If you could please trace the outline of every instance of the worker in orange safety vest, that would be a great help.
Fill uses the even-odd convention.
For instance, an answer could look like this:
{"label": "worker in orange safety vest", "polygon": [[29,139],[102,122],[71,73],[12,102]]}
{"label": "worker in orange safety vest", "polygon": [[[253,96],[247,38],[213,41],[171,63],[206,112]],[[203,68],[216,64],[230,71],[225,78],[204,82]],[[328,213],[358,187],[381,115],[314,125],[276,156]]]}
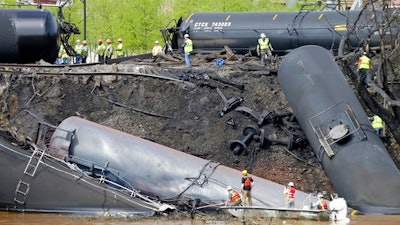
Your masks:
{"label": "worker in orange safety vest", "polygon": [[230,186],[228,186],[227,189],[228,193],[228,197],[225,203],[225,206],[237,206],[241,205],[241,197],[239,193],[233,190],[234,189]]}
{"label": "worker in orange safety vest", "polygon": [[285,187],[284,191],[286,206],[289,208],[294,208],[295,204],[295,194],[296,190],[293,182],[289,182],[287,187]]}

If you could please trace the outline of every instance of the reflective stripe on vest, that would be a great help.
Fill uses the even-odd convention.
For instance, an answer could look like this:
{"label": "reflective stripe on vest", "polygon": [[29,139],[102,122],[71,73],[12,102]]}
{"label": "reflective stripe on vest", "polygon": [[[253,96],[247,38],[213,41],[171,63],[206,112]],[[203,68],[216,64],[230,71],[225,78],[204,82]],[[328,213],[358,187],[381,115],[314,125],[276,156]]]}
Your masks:
{"label": "reflective stripe on vest", "polygon": [[362,69],[370,69],[370,59],[366,56],[362,56],[360,59],[360,64],[359,68]]}
{"label": "reflective stripe on vest", "polygon": [[233,191],[232,198],[231,196],[230,200],[232,203],[237,201],[241,199],[241,197],[239,193],[235,191]]}
{"label": "reflective stripe on vest", "polygon": [[264,41],[261,37],[258,41],[259,45],[260,45],[260,49],[262,50],[264,49],[268,49],[269,47],[269,38],[265,38],[265,39]]}
{"label": "reflective stripe on vest", "polygon": [[184,42],[186,42],[184,49],[185,54],[186,53],[189,53],[193,51],[193,44],[191,40],[189,39],[188,39]]}

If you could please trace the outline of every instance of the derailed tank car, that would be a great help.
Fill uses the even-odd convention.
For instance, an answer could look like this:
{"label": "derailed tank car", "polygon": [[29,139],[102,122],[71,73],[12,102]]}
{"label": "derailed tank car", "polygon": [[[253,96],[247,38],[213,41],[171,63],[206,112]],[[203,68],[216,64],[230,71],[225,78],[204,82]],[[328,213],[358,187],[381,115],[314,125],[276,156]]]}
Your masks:
{"label": "derailed tank car", "polygon": [[344,197],[350,206],[366,213],[383,214],[400,214],[400,202],[397,196],[400,189],[400,172],[387,152],[379,136],[376,135],[365,112],[353,91],[346,81],[344,75],[330,53],[321,47],[315,46],[304,46],[297,49],[285,56],[278,71],[278,81],[304,132],[330,181],[339,195]]}
{"label": "derailed tank car", "polygon": [[47,10],[29,9],[0,9],[0,43],[0,63],[33,63],[42,59],[47,62],[52,63],[56,61],[59,47],[59,35],[58,24],[56,18],[52,12]]}
{"label": "derailed tank car", "polygon": [[[164,202],[181,204],[195,200],[208,204],[214,204],[223,203],[227,196],[226,186],[231,186],[236,190],[240,190],[241,172],[213,162],[181,152],[135,136],[76,117],[69,117],[62,122],[52,136],[50,143],[51,154],[59,155],[95,177],[102,177],[106,180],[110,180],[122,186],[133,187],[142,193]],[[284,186],[256,176],[252,176],[255,182],[254,191],[252,195],[254,206],[262,206],[283,207],[285,203],[282,193]],[[317,198],[301,191],[296,191],[296,200],[298,204],[309,201],[313,203]]]}
{"label": "derailed tank car", "polygon": [[219,51],[226,45],[238,52],[247,52],[256,48],[257,40],[261,33],[265,33],[270,40],[276,53],[283,53],[304,45],[317,45],[336,52],[340,49],[350,50],[364,46],[367,42],[373,46],[379,46],[380,37],[377,32],[377,27],[373,25],[381,19],[382,11],[338,11],[310,11],[288,12],[207,12],[193,13],[178,21],[175,27],[162,30],[165,41],[170,44],[172,49],[179,49],[183,41],[183,35],[188,33],[193,42],[195,51]]}

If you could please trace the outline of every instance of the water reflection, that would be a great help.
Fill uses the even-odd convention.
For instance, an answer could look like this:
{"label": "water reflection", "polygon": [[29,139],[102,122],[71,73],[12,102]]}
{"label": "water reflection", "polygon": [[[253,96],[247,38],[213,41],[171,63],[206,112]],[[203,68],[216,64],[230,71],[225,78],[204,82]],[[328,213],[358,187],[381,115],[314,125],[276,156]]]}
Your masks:
{"label": "water reflection", "polygon": [[[281,225],[341,225],[343,224],[330,222],[309,221],[283,220],[273,218],[268,220],[264,219],[263,220],[255,218],[250,220],[244,221],[240,220],[240,219],[227,216],[226,218],[220,219],[214,219],[210,217],[200,216],[196,216],[193,221],[189,218],[179,219],[168,217],[136,218],[109,218],[89,216],[65,215],[60,214],[28,213],[18,213],[0,212],[0,224],[3,225],[82,225],[239,225],[258,224]],[[346,225],[400,225],[400,216],[359,216],[350,216],[351,222]]]}

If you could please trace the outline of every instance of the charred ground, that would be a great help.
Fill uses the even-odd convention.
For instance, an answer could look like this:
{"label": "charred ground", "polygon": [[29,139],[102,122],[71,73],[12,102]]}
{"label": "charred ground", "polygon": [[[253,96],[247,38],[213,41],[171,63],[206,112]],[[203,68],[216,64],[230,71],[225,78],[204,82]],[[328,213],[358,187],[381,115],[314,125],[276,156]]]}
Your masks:
{"label": "charred ground", "polygon": [[[277,114],[291,113],[291,111],[277,81],[276,73],[279,63],[265,67],[258,64],[258,59],[254,57],[240,57],[226,61],[226,65],[220,66],[215,65],[215,56],[198,55],[193,57],[194,67],[189,70],[180,62],[173,62],[163,59],[157,63],[151,63],[150,59],[132,60],[116,65],[92,65],[76,67],[60,67],[57,73],[49,72],[44,69],[33,67],[27,70],[9,67],[13,72],[3,72],[1,78],[2,104],[1,125],[3,130],[10,132],[22,144],[29,139],[36,140],[39,123],[46,123],[56,126],[67,117],[78,116],[115,129],[212,161],[240,170],[246,169],[255,175],[284,185],[293,180],[298,189],[306,192],[323,191],[334,192],[333,188],[320,166],[310,147],[295,148],[288,150],[287,146],[280,144],[273,144],[262,147],[255,139],[248,144],[248,150],[239,156],[233,154],[230,148],[231,141],[244,139],[243,131],[247,126],[258,127],[265,131],[265,136],[270,139],[285,142],[289,140],[288,132],[271,123],[266,123],[260,126],[248,115],[234,110],[227,113],[221,117],[220,112],[226,105],[218,93],[217,88],[228,98],[242,98],[241,106],[249,107],[256,112],[273,112]],[[398,166],[398,146],[389,135],[384,141]],[[120,75],[112,75],[116,71]]]}

